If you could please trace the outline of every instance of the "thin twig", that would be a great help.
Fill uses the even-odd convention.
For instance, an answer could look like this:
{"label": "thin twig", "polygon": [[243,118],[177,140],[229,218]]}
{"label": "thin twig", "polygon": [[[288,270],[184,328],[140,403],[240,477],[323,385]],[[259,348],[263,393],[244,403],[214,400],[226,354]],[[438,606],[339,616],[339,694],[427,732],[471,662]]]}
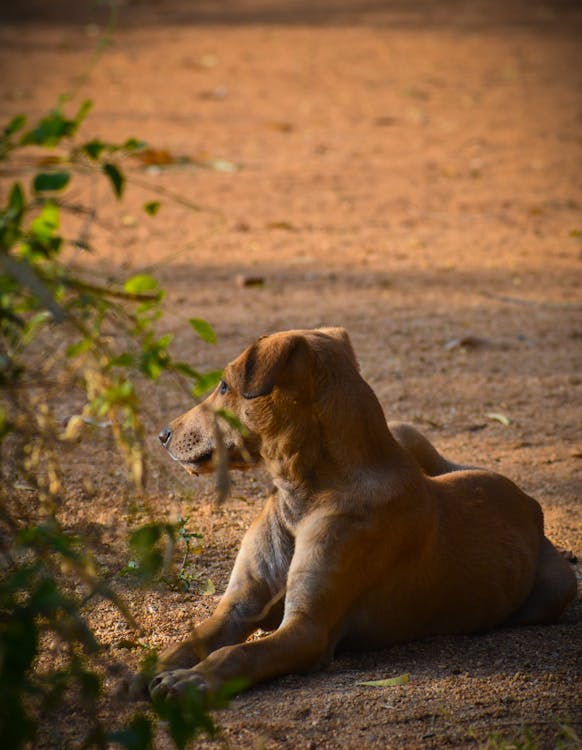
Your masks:
{"label": "thin twig", "polygon": [[4,266],[6,273],[25,287],[33,294],[52,315],[56,322],[64,322],[67,318],[67,314],[54,298],[51,292],[45,285],[43,280],[39,278],[32,268],[27,262],[16,260],[7,253],[2,252],[0,255],[0,263]]}
{"label": "thin twig", "polygon": [[141,270],[145,273],[153,273],[157,268],[163,267],[172,262],[182,255],[200,246],[200,244],[224,227],[225,222],[225,218],[221,217],[217,224],[212,227],[201,235],[178,250],[166,254],[159,260],[146,266]]}
{"label": "thin twig", "polygon": [[210,213],[220,216],[224,218],[225,214],[222,210],[196,203],[184,198],[180,195],[169,190],[160,185],[154,185],[146,180],[142,180],[130,175],[129,176],[126,171],[125,175],[127,183],[137,186],[149,191],[166,197],[174,202],[182,205],[194,211]]}
{"label": "thin twig", "polygon": [[113,44],[113,36],[118,26],[118,20],[119,10],[118,3],[114,2],[110,4],[110,11],[107,25],[97,44],[85,69],[77,76],[72,89],[65,93],[62,98],[67,102],[75,98],[81,89],[88,81],[91,75],[98,63],[105,53]]}
{"label": "thin twig", "polygon": [[79,290],[96,293],[105,296],[134,301],[159,301],[160,297],[160,292],[145,292],[133,293],[117,288],[108,288],[86,282],[76,278],[70,278],[66,280],[67,285]]}
{"label": "thin twig", "polygon": [[582,309],[582,303],[570,302],[551,302],[532,300],[497,294],[489,292],[481,292],[482,296],[501,301],[510,304],[522,305],[527,306],[543,307],[551,309],[576,310]]}

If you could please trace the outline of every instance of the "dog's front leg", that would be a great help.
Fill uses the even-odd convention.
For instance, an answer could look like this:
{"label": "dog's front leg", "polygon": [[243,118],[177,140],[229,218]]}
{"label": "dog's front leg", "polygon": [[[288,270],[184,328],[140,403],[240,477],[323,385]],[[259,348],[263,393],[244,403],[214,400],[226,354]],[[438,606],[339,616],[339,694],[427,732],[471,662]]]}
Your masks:
{"label": "dog's front leg", "polygon": [[329,522],[316,519],[297,535],[295,552],[288,574],[284,619],[278,630],[260,639],[224,646],[216,650],[192,669],[182,669],[160,675],[149,688],[154,698],[173,697],[194,684],[204,690],[214,691],[225,685],[239,681],[245,687],[279,675],[311,669],[330,658],[341,635],[346,616],[363,587],[367,576],[366,560],[369,556],[370,545],[365,537],[363,544],[354,543],[354,527],[358,525],[350,518],[348,524],[341,518]]}
{"label": "dog's front leg", "polygon": [[205,659],[216,649],[243,641],[252,633],[270,620],[276,623],[278,610],[282,616],[286,577],[293,550],[293,541],[286,530],[279,524],[272,500],[269,500],[261,514],[250,527],[243,540],[225,593],[212,616],[195,628],[191,638],[167,649],[161,654],[159,667],[160,671],[191,667]]}
{"label": "dog's front leg", "polygon": [[193,669],[181,669],[165,672],[154,679],[150,685],[150,694],[155,699],[176,697],[194,684],[203,691],[213,692],[230,685],[238,691],[259,682],[283,674],[309,670],[325,660],[329,655],[329,643],[327,631],[308,617],[302,615],[286,620],[278,630],[260,639],[223,647],[215,651]]}

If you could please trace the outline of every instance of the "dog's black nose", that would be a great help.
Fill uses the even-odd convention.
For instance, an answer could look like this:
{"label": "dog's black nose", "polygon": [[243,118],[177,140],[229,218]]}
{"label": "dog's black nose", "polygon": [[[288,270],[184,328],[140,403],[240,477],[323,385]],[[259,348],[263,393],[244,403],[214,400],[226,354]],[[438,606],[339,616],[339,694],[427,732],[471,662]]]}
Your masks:
{"label": "dog's black nose", "polygon": [[167,447],[170,441],[172,436],[172,430],[168,427],[164,427],[161,431],[158,436],[162,446]]}

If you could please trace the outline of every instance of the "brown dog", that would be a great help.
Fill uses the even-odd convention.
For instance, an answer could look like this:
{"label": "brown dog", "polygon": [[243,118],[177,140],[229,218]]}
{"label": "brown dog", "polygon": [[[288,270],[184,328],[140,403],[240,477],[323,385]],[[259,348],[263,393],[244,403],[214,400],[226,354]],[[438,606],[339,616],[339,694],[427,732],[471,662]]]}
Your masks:
{"label": "brown dog", "polygon": [[[206,401],[172,422],[159,436],[173,458],[195,473],[211,469],[216,448],[215,411],[227,408],[249,430],[244,439],[235,428],[224,426],[224,442],[234,466],[262,457],[278,489],[245,535],[226,591],[213,616],[197,627],[191,638],[162,656],[163,671],[149,685],[153,697],[173,695],[192,683],[211,690],[239,677],[249,685],[282,674],[310,669],[330,658],[338,645],[372,649],[435,634],[473,633],[502,624],[552,623],[576,595],[575,574],[544,534],[542,508],[508,479],[488,471],[463,467],[447,462],[415,428],[402,424],[387,426],[381,406],[361,375],[348,335],[342,328],[283,332],[261,338],[225,368],[224,379]],[[261,639],[245,641],[258,627],[274,631]]]}

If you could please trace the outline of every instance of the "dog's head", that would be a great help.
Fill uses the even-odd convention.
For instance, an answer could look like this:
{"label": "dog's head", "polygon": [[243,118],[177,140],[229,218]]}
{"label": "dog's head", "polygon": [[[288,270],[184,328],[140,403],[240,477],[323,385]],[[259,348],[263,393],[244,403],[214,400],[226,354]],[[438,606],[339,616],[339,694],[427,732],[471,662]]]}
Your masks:
{"label": "dog's head", "polygon": [[[225,368],[223,379],[206,400],[173,421],[158,436],[170,455],[192,473],[204,473],[212,470],[219,438],[228,452],[229,465],[233,468],[242,468],[259,459],[265,442],[277,440],[284,431],[292,433],[297,426],[303,430],[308,429],[315,410],[314,406],[339,378],[359,377],[359,367],[347,333],[343,328],[324,328],[315,330],[301,330],[281,332],[260,338]],[[244,429],[237,428],[235,421],[222,418],[224,414],[232,414]]]}

